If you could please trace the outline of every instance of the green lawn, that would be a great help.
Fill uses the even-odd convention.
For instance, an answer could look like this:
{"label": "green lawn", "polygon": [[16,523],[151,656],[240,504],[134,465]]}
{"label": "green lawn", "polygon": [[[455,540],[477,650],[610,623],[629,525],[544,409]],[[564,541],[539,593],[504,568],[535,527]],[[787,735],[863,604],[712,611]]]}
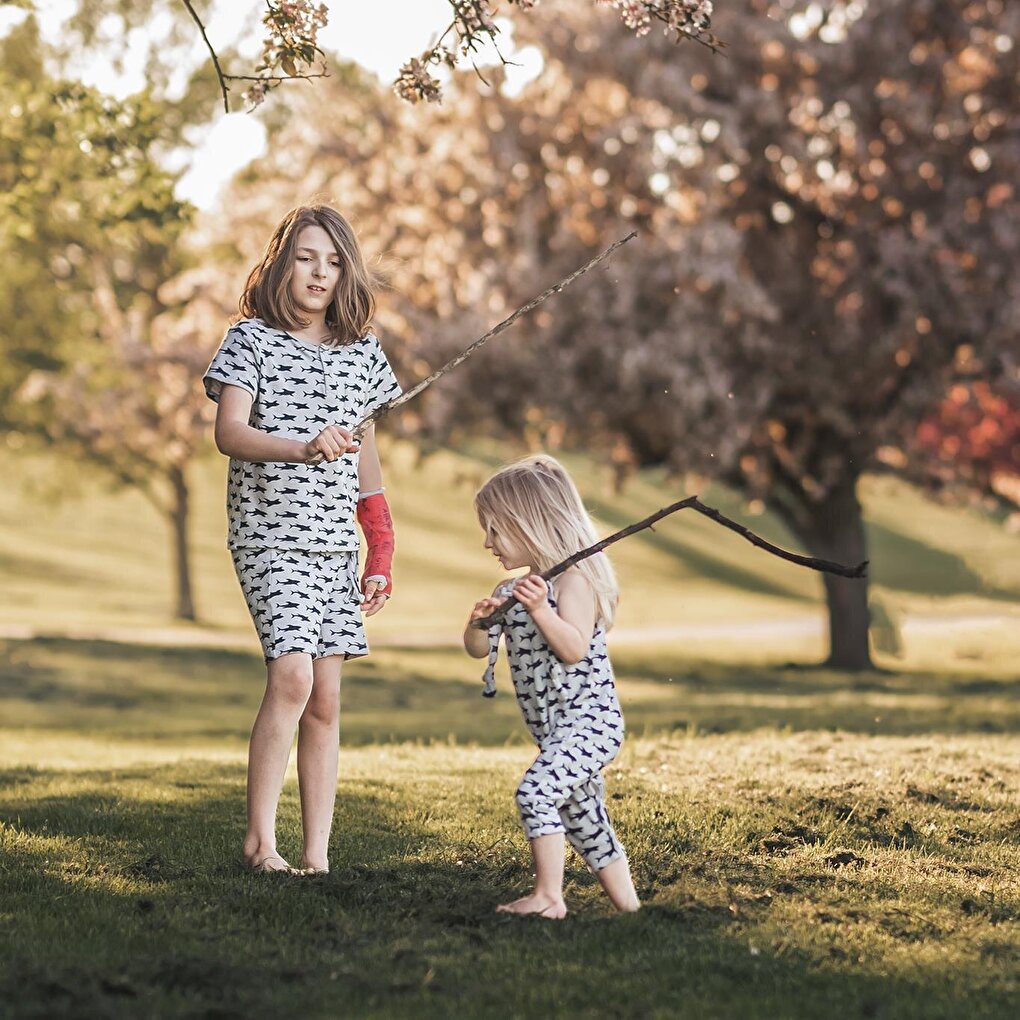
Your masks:
{"label": "green lawn", "polygon": [[[645,908],[637,917],[612,917],[592,878],[571,859],[566,893],[573,913],[563,924],[493,915],[491,906],[528,886],[528,861],[511,794],[529,755],[511,697],[480,699],[476,663],[445,649],[389,649],[349,667],[345,683],[340,795],[328,878],[251,877],[235,863],[243,821],[245,738],[261,690],[261,660],[250,653],[54,640],[6,642],[0,676],[0,923],[6,949],[0,996],[6,1016],[481,1016],[844,1017],[1005,1017],[1018,992],[1020,953],[1020,683],[967,671],[840,678],[824,671],[683,661],[673,652],[622,649],[616,658],[631,738],[608,773],[611,808],[630,853]],[[281,849],[293,855],[298,849],[299,819],[293,774],[281,807]]]}
{"label": "green lawn", "polygon": [[[192,532],[200,628],[176,625],[170,615],[172,580],[167,528],[141,496],[131,492],[109,493],[89,470],[70,471],[56,456],[0,451],[0,469],[8,483],[0,491],[0,618],[10,634],[16,626],[35,633],[88,633],[177,627],[183,640],[228,637],[237,645],[255,640],[224,544],[224,459],[213,455],[197,461],[192,472],[194,512]],[[697,514],[682,513],[613,547],[613,557],[621,580],[620,633],[680,628],[683,647],[710,657],[755,654],[809,660],[824,655],[821,576],[771,557]],[[910,621],[940,616],[1020,619],[1020,538],[977,511],[941,508],[894,479],[868,479],[863,492],[871,543],[872,591],[889,616],[904,624],[905,667],[928,668],[931,630],[911,630]],[[384,444],[385,469],[398,530],[397,599],[371,623],[374,638],[401,644],[457,642],[467,607],[501,578],[496,563],[484,552],[471,504],[472,493],[499,459],[495,452],[441,452],[418,464],[408,444]],[[617,498],[608,495],[608,471],[591,462],[566,456],[588,502],[608,530],[640,518],[691,490],[655,471],[642,473]],[[702,497],[772,540],[795,548],[794,540],[768,515],[753,517],[734,495],[709,485]],[[723,641],[710,630],[699,639],[698,627],[724,623],[758,626],[751,641]],[[965,654],[974,651],[974,642],[961,635]],[[777,624],[775,636],[760,628]],[[1000,627],[1003,642],[1013,627]]]}
{"label": "green lawn", "polygon": [[[935,507],[901,484],[873,478],[865,486],[875,594],[902,627],[903,655],[878,657],[887,669],[851,677],[788,664],[822,657],[820,579],[765,555],[699,517],[681,517],[616,547],[624,597],[613,651],[630,738],[608,774],[611,807],[646,907],[636,916],[613,917],[592,878],[571,858],[566,891],[572,914],[562,924],[494,915],[492,905],[527,888],[529,863],[511,795],[530,754],[505,675],[495,701],[480,698],[479,666],[455,648],[466,607],[498,577],[476,534],[469,498],[493,459],[443,453],[416,467],[406,446],[385,453],[400,537],[397,599],[370,624],[376,652],[345,669],[340,791],[329,877],[250,876],[236,864],[243,826],[245,745],[265,674],[222,542],[222,462],[209,459],[196,466],[195,556],[202,627],[178,627],[168,618],[169,556],[161,523],[136,495],[110,494],[55,459],[0,454],[10,484],[0,492],[0,615],[10,637],[0,642],[0,1017],[527,1017],[544,1016],[994,1018],[1012,1016],[1020,989],[1020,626],[1020,542],[981,513]],[[681,488],[650,472],[610,499],[598,466],[572,461],[588,500],[609,528],[675,500]],[[300,833],[295,777],[290,774],[281,807],[281,849],[294,856]],[[777,542],[791,541],[768,517],[750,518],[732,495],[710,489],[703,496]]]}

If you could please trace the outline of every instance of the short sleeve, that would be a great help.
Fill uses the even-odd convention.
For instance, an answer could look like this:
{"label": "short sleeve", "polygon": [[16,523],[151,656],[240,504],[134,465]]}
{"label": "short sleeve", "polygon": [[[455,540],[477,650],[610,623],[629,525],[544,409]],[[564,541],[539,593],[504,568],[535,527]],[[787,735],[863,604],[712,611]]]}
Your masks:
{"label": "short sleeve", "polygon": [[366,391],[365,414],[369,414],[388,401],[401,395],[402,389],[393,372],[379,341],[373,336],[369,335],[369,351],[368,384]]}
{"label": "short sleeve", "polygon": [[235,326],[228,330],[220,347],[209,366],[203,378],[206,393],[209,398],[218,402],[223,385],[234,385],[246,390],[254,398],[258,397],[260,376],[258,358],[252,342],[239,327]]}

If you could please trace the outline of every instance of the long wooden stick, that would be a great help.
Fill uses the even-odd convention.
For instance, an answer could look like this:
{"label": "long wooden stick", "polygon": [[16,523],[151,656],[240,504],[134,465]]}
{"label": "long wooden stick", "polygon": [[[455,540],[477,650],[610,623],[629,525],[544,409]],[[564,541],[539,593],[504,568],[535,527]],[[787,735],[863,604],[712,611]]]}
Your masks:
{"label": "long wooden stick", "polygon": [[[572,555],[541,574],[542,579],[550,580],[577,563],[603,550],[614,543],[639,531],[650,527],[663,518],[683,509],[693,509],[739,534],[754,545],[795,564],[849,578],[863,578],[866,574],[868,560],[853,567],[788,551],[769,542],[739,523],[727,517],[716,509],[703,504],[697,496],[689,496],[655,512],[647,517],[616,532],[596,543]],[[473,622],[475,628],[484,630],[501,623],[509,610],[518,600],[512,595],[489,615]]]}
{"label": "long wooden stick", "polygon": [[560,292],[576,279],[612,254],[617,249],[638,235],[636,230],[618,240],[587,263],[516,310],[508,317],[473,342],[460,353],[409,390],[382,405],[359,422],[352,431],[354,440],[360,442],[368,428],[393,410],[418,396],[423,390],[467,359],[491,338],[501,333],[523,315],[529,312],[552,295]]}

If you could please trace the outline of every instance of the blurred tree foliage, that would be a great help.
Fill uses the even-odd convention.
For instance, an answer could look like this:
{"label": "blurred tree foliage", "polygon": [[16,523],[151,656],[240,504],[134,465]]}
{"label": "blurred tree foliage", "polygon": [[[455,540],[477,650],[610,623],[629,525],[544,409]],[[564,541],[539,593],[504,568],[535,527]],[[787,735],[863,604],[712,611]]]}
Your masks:
{"label": "blurred tree foliage", "polygon": [[[208,413],[195,385],[209,323],[195,326],[211,302],[186,273],[195,260],[184,240],[194,210],[174,196],[175,177],[164,169],[160,158],[179,141],[183,105],[154,99],[147,91],[120,102],[82,85],[49,78],[35,22],[31,18],[2,41],[0,125],[0,252],[8,269],[0,281],[0,290],[10,312],[0,324],[0,343],[7,356],[0,360],[4,427],[45,438],[76,464],[84,461],[102,468],[114,482],[140,488],[170,524],[175,546],[178,616],[195,617],[186,542],[188,502],[185,468],[208,423]],[[214,317],[217,329],[225,311],[220,307]]]}
{"label": "blurred tree foliage", "polygon": [[[354,218],[370,249],[385,252],[395,292],[385,321],[402,339],[405,370],[416,374],[499,315],[582,261],[592,248],[637,224],[644,232],[597,281],[589,279],[440,386],[409,424],[447,439],[497,421],[508,432],[585,446],[627,444],[637,462],[711,474],[775,510],[813,555],[850,562],[867,557],[856,486],[862,472],[888,465],[890,449],[910,464],[918,460],[917,427],[938,407],[964,353],[979,359],[989,378],[1014,377],[1020,282],[1017,267],[1020,141],[1013,124],[1020,10],[997,1],[809,5],[734,0],[717,16],[727,58],[694,47],[682,53],[656,37],[622,43],[579,2],[533,12],[518,23],[518,37],[543,49],[546,69],[519,97],[463,89],[442,107],[404,111],[369,87],[334,81],[295,101],[295,117],[281,127],[258,177],[239,187],[238,237],[264,234],[268,212],[314,192],[331,196]],[[863,584],[826,577],[833,666],[869,666],[867,590]]]}
{"label": "blurred tree foliage", "polygon": [[[996,488],[1011,440],[1017,368],[1020,137],[1014,127],[1020,9],[997,0],[892,0],[888,3],[728,0],[715,25],[728,47],[725,59],[706,47],[677,47],[659,33],[622,39],[611,19],[593,17],[590,0],[565,0],[520,14],[515,35],[544,52],[544,73],[520,94],[478,86],[460,89],[443,105],[412,108],[349,65],[270,110],[271,151],[239,179],[200,274],[190,274],[185,236],[191,212],[173,198],[173,178],[160,165],[219,85],[206,67],[178,104],[162,98],[175,60],[173,44],[151,56],[150,90],[121,104],[48,76],[31,20],[3,41],[0,250],[12,270],[0,284],[10,307],[0,385],[5,397],[28,388],[38,399],[29,409],[5,399],[9,426],[44,428],[69,443],[77,421],[93,406],[116,406],[121,416],[108,436],[141,437],[114,457],[101,425],[79,430],[76,441],[125,481],[175,486],[168,465],[185,463],[202,416],[197,388],[174,399],[160,385],[200,363],[222,333],[223,291],[237,291],[281,211],[314,195],[332,198],[353,220],[393,286],[380,315],[406,379],[418,374],[634,224],[643,232],[599,278],[589,278],[443,383],[397,424],[425,442],[453,441],[479,428],[606,451],[616,465],[651,464],[718,477],[779,514],[813,555],[853,562],[866,557],[856,488],[861,472],[882,468]],[[869,665],[865,585],[827,578],[832,664],[853,669]],[[127,28],[169,11],[182,46],[193,30],[176,0],[84,0],[67,51],[96,42],[103,17],[114,12]],[[170,434],[181,440],[169,461],[157,447]],[[150,390],[129,391],[140,371],[156,380]],[[77,408],[66,387],[71,378],[88,400]]]}
{"label": "blurred tree foliage", "polygon": [[[996,387],[981,378],[954,384],[934,412],[925,418],[918,427],[912,448],[920,452],[920,481],[934,484],[951,497],[961,491],[981,494],[992,493],[1020,508],[1020,395],[1015,388],[1004,386]],[[897,457],[898,451],[880,451],[880,456],[892,457],[896,466],[901,466]],[[905,461],[902,466],[909,467],[911,462]]]}
{"label": "blurred tree foliage", "polygon": [[[326,58],[318,43],[318,33],[329,21],[328,5],[310,0],[266,0],[261,10],[262,52],[254,67],[239,58],[233,48],[216,48],[205,27],[213,11],[212,0],[79,0],[69,24],[68,53],[111,43],[110,19],[119,19],[123,56],[131,29],[159,24],[166,37],[149,59],[149,84],[158,90],[177,64],[181,50],[189,49],[197,34],[208,56],[207,78],[216,82],[226,112],[230,112],[230,96],[235,84],[243,86],[242,98],[252,110],[262,104],[268,93],[286,81],[328,77]],[[442,96],[441,84],[432,72],[439,67],[456,68],[464,62],[471,63],[479,80],[485,81],[474,60],[489,44],[500,55],[501,16],[508,10],[495,0],[448,0],[451,20],[425,51],[405,62],[393,86],[397,94],[411,102],[437,102]],[[638,37],[646,36],[655,26],[676,42],[691,39],[715,50],[723,44],[711,33],[712,0],[587,0],[590,6],[613,8],[621,22]],[[541,0],[508,0],[508,8],[519,13],[532,11]],[[0,5],[38,10],[36,0],[0,0]]]}
{"label": "blurred tree foliage", "polygon": [[0,87],[5,97],[0,109],[0,241],[8,271],[0,279],[11,314],[0,325],[0,336],[9,355],[0,367],[5,425],[26,425],[25,409],[11,398],[32,368],[56,369],[83,355],[89,338],[99,336],[99,316],[92,302],[94,260],[101,257],[111,268],[119,298],[126,300],[132,292],[149,293],[168,275],[170,254],[190,220],[190,209],[173,196],[174,179],[157,163],[156,152],[169,142],[161,105],[143,94],[121,104],[79,84],[49,79],[43,65],[43,49],[31,18],[0,42]]}

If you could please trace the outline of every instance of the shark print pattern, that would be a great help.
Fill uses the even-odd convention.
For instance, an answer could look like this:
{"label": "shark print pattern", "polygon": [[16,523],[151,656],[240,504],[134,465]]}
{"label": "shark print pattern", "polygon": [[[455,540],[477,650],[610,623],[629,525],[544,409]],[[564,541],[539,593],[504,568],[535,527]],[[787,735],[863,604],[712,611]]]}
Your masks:
{"label": "shark print pattern", "polygon": [[[224,385],[240,386],[254,397],[248,424],[270,434],[303,442],[313,439],[327,424],[350,428],[382,404],[402,393],[377,338],[370,334],[350,344],[331,346],[307,343],[258,319],[247,319],[230,328],[203,378],[207,395],[217,402]],[[227,492],[228,546],[232,549],[300,549],[322,553],[358,550],[359,542],[354,523],[358,489],[358,455],[354,453],[323,464],[230,461]]]}
{"label": "shark print pattern", "polygon": [[357,552],[311,553],[303,550],[239,549],[232,552],[235,569],[262,645],[266,661],[291,653],[308,653],[314,658],[336,655],[352,658],[366,655],[368,651],[360,607],[361,597],[357,572]]}
{"label": "shark print pattern", "polygon": [[[625,855],[606,810],[602,769],[617,756],[624,738],[624,721],[617,696],[603,625],[597,624],[586,656],[575,664],[565,665],[556,657],[523,604],[514,604],[501,625],[490,630],[490,667],[486,674],[489,683],[501,635],[505,639],[513,686],[527,728],[539,747],[539,755],[525,773],[515,794],[526,837],[530,838],[562,832],[593,871],[600,870]],[[549,584],[549,602],[556,609],[555,589]],[[511,583],[498,590],[503,598],[510,593]]]}

